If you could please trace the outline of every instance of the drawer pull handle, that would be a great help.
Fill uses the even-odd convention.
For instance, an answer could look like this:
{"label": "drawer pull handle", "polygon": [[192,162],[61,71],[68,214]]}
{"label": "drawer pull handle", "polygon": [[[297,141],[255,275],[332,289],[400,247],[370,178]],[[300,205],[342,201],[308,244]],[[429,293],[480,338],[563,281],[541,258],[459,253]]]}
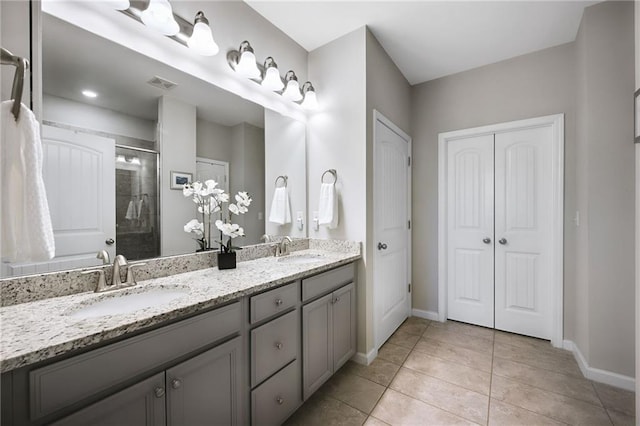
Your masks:
{"label": "drawer pull handle", "polygon": [[281,350],[283,347],[283,343],[279,342],[278,341],[275,345],[275,347],[279,350]]}
{"label": "drawer pull handle", "polygon": [[340,301],[340,298],[339,297],[335,297],[332,301],[332,304],[334,304]]}
{"label": "drawer pull handle", "polygon": [[154,391],[156,398],[161,398],[165,395],[165,391],[164,388],[160,387],[156,387]]}
{"label": "drawer pull handle", "polygon": [[283,304],[283,300],[279,298],[275,300],[276,307],[277,306],[281,306]]}
{"label": "drawer pull handle", "polygon": [[172,382],[172,387],[173,389],[177,389],[181,387],[182,383],[181,384],[181,380],[177,379],[173,379]]}
{"label": "drawer pull handle", "polygon": [[276,399],[276,402],[280,405],[282,405],[284,403],[284,399],[282,397],[278,396]]}

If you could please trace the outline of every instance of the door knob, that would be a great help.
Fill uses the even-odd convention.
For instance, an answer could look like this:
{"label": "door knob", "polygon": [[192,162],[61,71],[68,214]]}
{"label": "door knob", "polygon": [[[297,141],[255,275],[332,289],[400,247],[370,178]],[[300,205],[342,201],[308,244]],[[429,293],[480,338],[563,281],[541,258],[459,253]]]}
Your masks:
{"label": "door knob", "polygon": [[173,389],[177,389],[181,387],[181,380],[177,379],[173,379],[171,384]]}
{"label": "door knob", "polygon": [[482,241],[484,242],[482,243],[489,244],[491,243],[491,239],[487,237],[488,238],[484,238]]}
{"label": "door knob", "polygon": [[379,242],[377,246],[378,250],[386,250],[387,248],[387,244]]}
{"label": "door knob", "polygon": [[110,239],[105,240],[105,243],[108,245],[113,245],[115,242],[116,241],[112,238],[108,238]]}
{"label": "door knob", "polygon": [[165,392],[164,388],[160,387],[156,387],[154,390],[155,395],[157,398],[161,398],[164,396]]}
{"label": "door knob", "polygon": [[507,244],[507,240],[505,238],[501,238],[498,242],[503,245]]}

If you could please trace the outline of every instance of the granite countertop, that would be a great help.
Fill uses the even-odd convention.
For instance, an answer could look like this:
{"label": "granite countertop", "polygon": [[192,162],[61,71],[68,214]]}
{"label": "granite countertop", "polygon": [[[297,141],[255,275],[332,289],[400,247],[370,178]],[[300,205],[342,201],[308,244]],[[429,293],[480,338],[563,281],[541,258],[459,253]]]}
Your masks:
{"label": "granite countertop", "polygon": [[[88,292],[24,303],[0,308],[0,371],[5,372],[50,358],[138,330],[223,304],[264,290],[355,261],[361,257],[360,252],[344,252],[314,249],[292,252],[292,257],[306,254],[321,255],[321,260],[312,263],[300,264],[279,262],[278,258],[268,257],[238,263],[236,269],[219,271],[216,267],[159,278],[141,281],[134,287],[100,294]],[[168,303],[138,310],[132,313],[83,319],[69,315],[99,300],[132,293],[140,293],[159,288],[170,288],[187,294]]]}

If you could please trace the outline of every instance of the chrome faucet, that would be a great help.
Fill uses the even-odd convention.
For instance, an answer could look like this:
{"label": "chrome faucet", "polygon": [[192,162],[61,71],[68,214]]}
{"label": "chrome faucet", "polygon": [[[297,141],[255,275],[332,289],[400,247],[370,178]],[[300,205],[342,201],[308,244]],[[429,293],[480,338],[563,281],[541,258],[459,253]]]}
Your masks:
{"label": "chrome faucet", "polygon": [[[97,269],[93,269],[81,272],[83,274],[99,273],[99,277],[95,292],[99,293],[102,292],[119,289],[136,285],[137,283],[134,276],[133,271],[134,268],[146,265],[146,263],[137,263],[129,265],[126,258],[122,255],[117,255],[114,260],[112,271],[112,281],[110,285],[107,284],[103,268]],[[121,272],[121,268],[126,266],[126,281],[122,283]],[[102,258],[101,256],[103,251],[106,255],[108,259],[108,255],[104,250],[99,252],[97,257],[104,260],[104,255]]]}
{"label": "chrome faucet", "polygon": [[275,255],[276,257],[289,255],[290,253],[289,245],[293,242],[290,236],[284,236],[276,248]]}
{"label": "chrome faucet", "polygon": [[122,255],[117,255],[114,260],[113,267],[112,286],[120,287],[123,283],[121,279],[120,268],[123,267],[127,267],[128,265],[126,258]]}

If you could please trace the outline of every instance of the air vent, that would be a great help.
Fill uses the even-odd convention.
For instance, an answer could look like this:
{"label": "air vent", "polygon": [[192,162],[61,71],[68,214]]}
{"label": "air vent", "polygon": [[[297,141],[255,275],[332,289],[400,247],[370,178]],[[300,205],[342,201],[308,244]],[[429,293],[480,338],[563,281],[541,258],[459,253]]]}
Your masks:
{"label": "air vent", "polygon": [[155,76],[146,83],[151,84],[149,85],[153,86],[162,90],[170,90],[176,87],[178,85],[175,83],[158,76]]}

